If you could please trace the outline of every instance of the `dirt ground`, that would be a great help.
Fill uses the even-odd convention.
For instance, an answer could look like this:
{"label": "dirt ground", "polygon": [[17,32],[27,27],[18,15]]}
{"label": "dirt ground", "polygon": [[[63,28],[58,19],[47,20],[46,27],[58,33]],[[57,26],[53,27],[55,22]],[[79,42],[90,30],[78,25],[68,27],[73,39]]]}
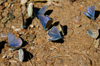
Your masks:
{"label": "dirt ground", "polygon": [[[66,27],[66,31],[65,29],[66,34],[63,37],[63,41],[53,42],[47,40],[51,37],[48,36],[48,31],[45,31],[42,26],[39,20],[35,17],[32,20],[32,21],[27,18],[29,18],[27,12],[27,10],[28,4],[32,2],[35,8],[39,9],[43,7],[43,6],[48,3],[44,2],[35,2],[32,0],[28,0],[25,6],[23,5],[21,5],[20,0],[0,0],[0,66],[100,66],[100,56],[99,37],[97,40],[92,38],[91,36],[87,34],[87,29],[93,28],[90,26],[93,25],[98,25],[99,28],[100,26],[100,17],[99,13],[100,9],[100,1],[98,0],[77,0],[74,2],[69,1],[71,0],[60,0],[58,4],[49,4],[51,5],[47,6],[46,15],[47,15],[54,20],[53,21],[52,26],[56,26],[59,30],[59,24],[60,24]],[[20,61],[15,59],[15,56],[18,50],[12,51],[6,46],[8,43],[8,37],[7,39],[8,33],[10,33],[20,37],[23,41],[23,46],[22,46],[24,53],[24,60],[25,61],[21,62]],[[91,7],[89,6],[93,5],[95,6],[96,14],[96,20],[94,20],[94,21],[85,16],[82,12],[83,11],[85,11],[85,13],[88,6]],[[21,29],[22,19],[22,12],[24,13],[24,17],[25,21],[28,26],[27,29],[25,29],[19,30]],[[89,48],[91,44],[93,44],[90,49]],[[12,13],[12,14],[9,12],[10,10]],[[74,22],[77,21],[77,23]],[[50,27],[49,31],[51,29]]]}

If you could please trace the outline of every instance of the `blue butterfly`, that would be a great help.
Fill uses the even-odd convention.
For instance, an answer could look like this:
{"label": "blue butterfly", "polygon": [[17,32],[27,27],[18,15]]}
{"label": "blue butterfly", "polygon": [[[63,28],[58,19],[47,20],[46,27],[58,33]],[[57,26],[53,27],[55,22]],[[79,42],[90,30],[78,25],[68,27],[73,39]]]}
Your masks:
{"label": "blue butterfly", "polygon": [[94,34],[91,30],[87,30],[88,35],[89,35],[94,38],[97,38],[99,36],[99,32],[95,33]]}
{"label": "blue butterfly", "polygon": [[48,30],[52,23],[53,22],[52,19],[51,19],[47,16],[42,15],[38,15],[39,20],[45,30]]}
{"label": "blue butterfly", "polygon": [[52,28],[48,33],[49,36],[53,38],[49,39],[50,41],[54,41],[58,40],[62,38],[61,35],[58,30],[54,25]]}
{"label": "blue butterfly", "polygon": [[9,47],[14,47],[11,49],[21,47],[22,43],[22,41],[19,37],[18,40],[13,34],[9,33],[8,32],[8,37]]}
{"label": "blue butterfly", "polygon": [[44,6],[38,11],[33,7],[33,9],[35,13],[36,17],[38,17],[38,15],[44,15],[45,11],[46,13],[47,6],[46,5]]}
{"label": "blue butterfly", "polygon": [[92,7],[87,7],[87,13],[83,11],[83,15],[84,14],[94,20],[95,18],[95,6],[90,6]]}

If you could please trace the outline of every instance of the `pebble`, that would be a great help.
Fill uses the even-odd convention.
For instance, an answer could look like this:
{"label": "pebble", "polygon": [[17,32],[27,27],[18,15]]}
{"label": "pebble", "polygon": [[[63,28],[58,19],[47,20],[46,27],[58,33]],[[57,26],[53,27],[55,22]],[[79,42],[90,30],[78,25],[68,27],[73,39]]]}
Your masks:
{"label": "pebble", "polygon": [[0,16],[0,21],[2,18],[2,16]]}
{"label": "pebble", "polygon": [[9,18],[5,17],[1,20],[2,23],[6,23],[7,22]]}
{"label": "pebble", "polygon": [[27,1],[28,0],[21,0],[21,4],[24,5]]}
{"label": "pebble", "polygon": [[17,63],[17,61],[13,60],[9,60],[9,62],[12,62]]}
{"label": "pebble", "polygon": [[5,55],[3,55],[2,59],[3,57],[3,59],[7,57],[6,53]]}
{"label": "pebble", "polygon": [[7,1],[5,4],[5,7],[7,7],[9,3]]}
{"label": "pebble", "polygon": [[29,26],[32,28],[35,26],[31,25]]}
{"label": "pebble", "polygon": [[4,3],[4,1],[2,0],[3,1],[0,0],[0,5]]}
{"label": "pebble", "polygon": [[29,39],[35,39],[36,37],[36,35],[32,34],[29,36]]}
{"label": "pebble", "polygon": [[3,17],[7,16],[9,12],[8,11],[6,8],[2,14]]}
{"label": "pebble", "polygon": [[35,49],[35,47],[33,46],[31,46],[31,50]]}
{"label": "pebble", "polygon": [[2,6],[0,6],[0,10],[1,10],[5,7]]}
{"label": "pebble", "polygon": [[8,36],[3,33],[1,33],[1,37],[4,38],[2,37],[6,37]]}

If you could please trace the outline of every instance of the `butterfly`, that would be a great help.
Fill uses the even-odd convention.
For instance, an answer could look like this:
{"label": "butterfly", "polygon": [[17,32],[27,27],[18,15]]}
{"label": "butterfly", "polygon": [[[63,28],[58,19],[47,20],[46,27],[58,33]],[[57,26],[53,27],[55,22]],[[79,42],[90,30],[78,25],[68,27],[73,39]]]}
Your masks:
{"label": "butterfly", "polygon": [[23,49],[20,48],[18,51],[19,55],[19,60],[22,62],[24,59],[24,53]]}
{"label": "butterfly", "polygon": [[30,3],[28,6],[27,10],[28,14],[29,17],[33,18],[33,3]]}
{"label": "butterfly", "polygon": [[38,11],[33,7],[33,9],[35,13],[36,17],[38,17],[38,15],[44,15],[45,11],[46,13],[47,6],[46,5],[44,6]]}
{"label": "butterfly", "polygon": [[65,35],[65,33],[64,30],[65,32],[64,25],[63,27],[60,23],[59,27],[60,31],[63,36]]}
{"label": "butterfly", "polygon": [[83,11],[83,15],[84,14],[94,20],[95,18],[95,6],[90,6],[92,7],[87,7],[87,13]]}
{"label": "butterfly", "polygon": [[52,19],[51,19],[47,16],[42,15],[38,15],[39,20],[45,30],[48,30],[52,23],[53,22]]}
{"label": "butterfly", "polygon": [[92,30],[88,29],[87,31],[88,35],[92,36],[90,37],[97,38],[99,35],[99,31],[97,32],[92,32]]}
{"label": "butterfly", "polygon": [[48,31],[48,35],[52,38],[48,40],[53,41],[54,41],[58,40],[62,38],[61,35],[58,30],[54,25],[50,31]]}
{"label": "butterfly", "polygon": [[22,42],[23,41],[19,38],[16,38],[13,34],[9,33],[8,34],[8,39],[9,45],[7,46],[13,50],[18,49],[20,46],[21,48]]}

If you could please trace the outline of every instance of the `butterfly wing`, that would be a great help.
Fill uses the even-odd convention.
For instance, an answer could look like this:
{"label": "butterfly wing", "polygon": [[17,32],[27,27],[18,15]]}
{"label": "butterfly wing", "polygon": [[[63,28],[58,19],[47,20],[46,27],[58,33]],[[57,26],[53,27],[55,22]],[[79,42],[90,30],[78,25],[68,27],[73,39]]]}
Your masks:
{"label": "butterfly wing", "polygon": [[10,33],[8,33],[8,38],[9,46],[12,46],[14,44],[15,40],[15,36]]}
{"label": "butterfly wing", "polygon": [[89,7],[91,8],[87,7],[87,11],[89,15],[90,15],[92,19],[94,19],[95,13],[95,6],[93,6]]}
{"label": "butterfly wing", "polygon": [[38,15],[44,15],[45,11],[46,13],[47,6],[46,5],[44,6],[38,11]]}
{"label": "butterfly wing", "polygon": [[32,17],[33,13],[33,3],[30,3],[27,10],[28,12],[28,16],[32,18],[33,16]]}
{"label": "butterfly wing", "polygon": [[40,21],[40,22],[42,25],[44,29],[48,28],[46,26],[47,22],[51,19],[49,17],[42,15],[38,15],[38,17]]}
{"label": "butterfly wing", "polygon": [[91,15],[83,11],[83,15],[84,14],[87,16],[91,18]]}
{"label": "butterfly wing", "polygon": [[51,30],[51,31],[48,32],[48,35],[53,38],[49,39],[50,40],[55,40],[53,41],[60,39],[61,37],[61,36],[58,30],[54,25],[52,29]]}
{"label": "butterfly wing", "polygon": [[13,35],[9,33],[8,34],[8,38],[9,46],[16,47],[21,46],[22,42],[20,38],[16,39],[17,38]]}
{"label": "butterfly wing", "polygon": [[23,49],[20,48],[18,51],[19,55],[19,60],[22,62],[24,59],[24,53]]}
{"label": "butterfly wing", "polygon": [[95,37],[92,31],[91,30],[87,30],[88,35],[89,35],[94,38],[95,38]]}
{"label": "butterfly wing", "polygon": [[19,37],[18,39],[16,39],[13,45],[13,47],[18,47],[22,45],[22,41]]}

